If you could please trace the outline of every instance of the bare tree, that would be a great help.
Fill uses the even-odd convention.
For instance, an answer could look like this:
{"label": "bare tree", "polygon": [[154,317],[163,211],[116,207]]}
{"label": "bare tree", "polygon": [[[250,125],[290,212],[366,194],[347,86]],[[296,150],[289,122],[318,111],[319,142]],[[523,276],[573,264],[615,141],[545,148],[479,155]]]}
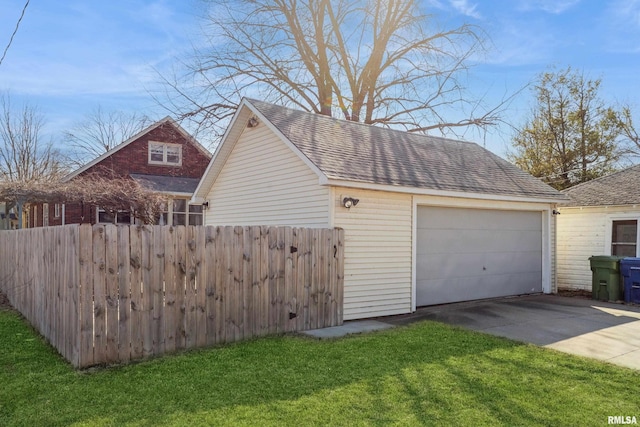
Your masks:
{"label": "bare tree", "polygon": [[0,98],[0,176],[4,181],[21,182],[28,182],[48,180],[62,176],[64,173],[58,152],[54,149],[52,141],[43,142],[41,134],[44,121],[43,115],[34,107],[28,104],[16,109],[12,108],[10,96],[4,93]]}
{"label": "bare tree", "polygon": [[433,16],[422,13],[417,0],[353,0],[224,0],[211,2],[206,29],[208,44],[203,48],[197,49],[185,75],[166,78],[171,111],[220,133],[242,96],[256,97],[318,113],[370,124],[404,128],[409,131],[439,130],[443,132],[475,126],[483,127],[496,123],[505,101],[498,107],[484,108],[482,100],[475,100],[465,92],[463,78],[472,56],[484,52],[482,32],[479,28],[466,24],[453,29],[438,29]]}
{"label": "bare tree", "polygon": [[65,173],[60,161],[58,152],[53,148],[52,142],[42,142],[41,133],[44,121],[43,117],[35,107],[25,104],[21,108],[13,109],[9,95],[4,93],[0,98],[0,175],[3,185],[12,186],[17,189],[12,199],[6,200],[7,204],[6,209],[17,207],[18,218],[22,218],[22,212],[24,204],[30,201],[27,197],[27,193],[20,189],[42,185],[60,179]]}
{"label": "bare tree", "polygon": [[22,204],[27,203],[82,203],[99,206],[106,211],[113,215],[120,211],[128,211],[136,218],[147,224],[155,223],[162,211],[162,206],[167,203],[167,196],[153,191],[142,186],[137,182],[127,177],[97,175],[99,174],[89,174],[66,181],[60,180],[21,182],[0,181],[0,201],[18,205],[21,216]]}
{"label": "bare tree", "polygon": [[99,206],[114,217],[120,211],[128,211],[134,217],[146,224],[155,224],[162,212],[162,208],[167,202],[167,196],[144,187],[131,178],[119,176],[115,174],[107,175],[95,173],[76,177],[62,185],[64,196],[66,202],[79,202]]}
{"label": "bare tree", "polygon": [[81,122],[72,129],[64,132],[63,137],[66,147],[65,156],[70,165],[78,167],[110,150],[119,144],[133,136],[152,123],[148,116],[135,113],[128,114],[123,112],[105,112],[101,107],[97,107]]}

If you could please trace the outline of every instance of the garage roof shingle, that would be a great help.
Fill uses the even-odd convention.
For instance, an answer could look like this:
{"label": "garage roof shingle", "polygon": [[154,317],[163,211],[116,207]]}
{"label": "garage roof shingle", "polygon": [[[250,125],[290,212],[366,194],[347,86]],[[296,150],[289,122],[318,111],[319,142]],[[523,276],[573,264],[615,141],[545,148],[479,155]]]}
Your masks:
{"label": "garage roof shingle", "polygon": [[640,192],[637,187],[640,182],[640,165],[636,165],[621,171],[577,185],[563,191],[572,201],[567,206],[595,206],[618,205],[627,205],[640,204]]}
{"label": "garage roof shingle", "polygon": [[287,108],[252,99],[247,101],[268,120],[320,170],[330,179],[356,181],[377,184],[449,191],[507,195],[519,197],[566,199],[564,195],[496,155],[474,143],[460,141],[414,133],[411,133],[337,119],[317,114]]}

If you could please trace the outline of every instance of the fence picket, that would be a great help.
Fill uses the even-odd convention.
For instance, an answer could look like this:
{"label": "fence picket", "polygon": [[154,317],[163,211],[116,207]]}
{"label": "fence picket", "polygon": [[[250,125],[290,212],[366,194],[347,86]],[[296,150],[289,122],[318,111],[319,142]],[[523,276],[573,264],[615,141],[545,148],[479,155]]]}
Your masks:
{"label": "fence picket", "polygon": [[185,322],[185,342],[186,348],[192,348],[196,346],[197,323],[196,308],[196,272],[197,268],[196,251],[196,245],[195,230],[193,226],[186,226],[187,237],[186,270],[186,292],[185,297],[186,301]]}
{"label": "fence picket", "polygon": [[150,275],[151,279],[150,285],[152,302],[151,313],[153,350],[154,354],[163,354],[165,351],[165,321],[164,317],[165,307],[165,286],[164,271],[165,245],[163,233],[163,226],[149,226],[152,234],[153,248],[151,263],[152,270]]}
{"label": "fence picket", "polygon": [[88,224],[80,225],[79,236],[80,249],[79,252],[80,276],[79,281],[79,300],[80,334],[79,357],[78,366],[90,366],[94,364],[93,345],[93,316],[94,312],[93,307],[93,258],[92,227]]}
{"label": "fence picket", "polygon": [[119,300],[118,291],[118,276],[119,272],[118,265],[118,256],[117,229],[116,225],[110,224],[105,226],[105,246],[107,249],[105,253],[105,275],[106,273],[105,300],[106,328],[106,363],[114,363],[119,360],[118,343],[119,326],[118,321],[118,304]]}
{"label": "fence picket", "polygon": [[106,250],[105,239],[105,231],[104,227],[95,225],[93,228],[93,287],[94,312],[94,359],[97,361],[102,361],[106,359],[105,355],[106,351],[106,293],[105,288],[106,284],[105,261],[105,254]]}
{"label": "fence picket", "polygon": [[131,285],[130,268],[131,264],[130,259],[130,242],[129,235],[130,227],[126,226],[120,226],[117,228],[118,250],[117,260],[118,266],[118,358],[120,362],[125,362],[129,361],[131,356],[130,345],[131,341],[130,328],[132,322],[130,317],[131,301]]}
{"label": "fence picket", "polygon": [[185,317],[186,303],[185,299],[186,275],[186,231],[185,227],[174,227],[175,237],[175,281],[176,307],[175,314],[176,314],[174,327],[175,333],[175,350],[184,349],[186,344]]}
{"label": "fence picket", "polygon": [[143,355],[143,342],[142,321],[143,317],[142,292],[142,226],[132,226],[130,229],[130,266],[131,288],[131,310],[130,314],[131,324],[130,333],[131,341],[130,345],[131,349],[131,359],[140,359]]}
{"label": "fence picket", "polygon": [[226,260],[225,227],[215,227],[215,231],[216,241],[215,246],[217,265],[215,276],[214,291],[216,295],[215,300],[215,308],[216,314],[215,319],[215,342],[218,343],[226,342],[226,301],[227,297],[226,290],[226,271],[225,267],[229,264],[224,263]]}

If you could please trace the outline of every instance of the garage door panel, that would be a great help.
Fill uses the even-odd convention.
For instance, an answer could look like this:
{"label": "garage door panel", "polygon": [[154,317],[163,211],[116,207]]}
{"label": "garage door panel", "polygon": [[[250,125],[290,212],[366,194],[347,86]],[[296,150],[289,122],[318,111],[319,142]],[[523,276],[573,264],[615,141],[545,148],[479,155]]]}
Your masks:
{"label": "garage door panel", "polygon": [[[422,215],[418,215],[417,222],[418,229],[444,229],[448,228],[459,229],[471,229],[476,228],[476,224],[483,224],[483,229],[496,230],[512,230],[539,229],[533,225],[540,217],[540,212],[519,211],[519,215],[513,215],[514,211],[510,211],[478,209],[444,208],[432,207],[428,209],[433,210],[434,214],[428,216]],[[446,216],[440,213],[446,211]]]}
{"label": "garage door panel", "polygon": [[416,287],[417,305],[425,305],[530,293],[542,291],[542,219],[541,212],[488,210],[432,207],[419,207],[417,219]]}
{"label": "garage door panel", "polygon": [[[461,301],[461,292],[463,292],[463,300],[474,300],[488,298],[487,295],[493,295],[490,297],[499,297],[540,292],[540,283],[542,279],[540,272],[534,272],[525,274],[488,275],[478,280],[462,277],[421,281],[417,283],[417,306],[440,304]],[[513,288],[515,283],[517,287]]]}
{"label": "garage door panel", "polygon": [[527,249],[542,251],[542,239],[540,230],[536,231],[525,230],[521,231],[513,230],[503,230],[499,232],[492,230],[464,230],[464,231],[448,229],[444,230],[419,230],[417,232],[418,242],[426,242],[426,245],[417,245],[417,255],[445,253],[445,254],[499,252],[509,252],[522,250],[522,241],[528,242]]}
{"label": "garage door panel", "polygon": [[536,252],[502,252],[498,253],[470,254],[462,254],[455,256],[444,254],[432,254],[416,265],[417,277],[438,279],[449,277],[468,277],[535,272],[540,272],[540,265],[538,265]]}

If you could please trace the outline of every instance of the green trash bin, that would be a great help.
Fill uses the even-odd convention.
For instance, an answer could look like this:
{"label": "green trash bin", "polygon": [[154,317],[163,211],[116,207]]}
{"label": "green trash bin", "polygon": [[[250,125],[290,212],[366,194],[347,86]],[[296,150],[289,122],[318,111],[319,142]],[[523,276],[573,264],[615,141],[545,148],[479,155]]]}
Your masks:
{"label": "green trash bin", "polygon": [[613,256],[593,256],[589,258],[592,274],[592,298],[597,300],[606,301],[618,301],[623,299],[623,289],[620,283],[620,260],[625,257]]}

